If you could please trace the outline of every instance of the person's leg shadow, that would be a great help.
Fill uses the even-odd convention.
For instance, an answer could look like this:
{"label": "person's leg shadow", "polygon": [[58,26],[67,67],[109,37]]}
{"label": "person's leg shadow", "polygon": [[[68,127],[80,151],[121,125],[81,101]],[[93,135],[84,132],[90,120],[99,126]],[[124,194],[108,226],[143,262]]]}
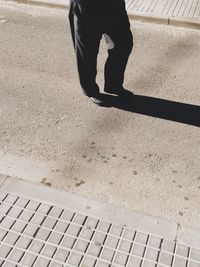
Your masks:
{"label": "person's leg shadow", "polygon": [[186,124],[195,126],[200,127],[200,106],[189,104],[171,101],[163,99],[156,98],[139,95],[133,95],[133,97],[126,98],[122,98],[109,95],[104,95],[109,106],[126,111],[154,117],[167,120]]}

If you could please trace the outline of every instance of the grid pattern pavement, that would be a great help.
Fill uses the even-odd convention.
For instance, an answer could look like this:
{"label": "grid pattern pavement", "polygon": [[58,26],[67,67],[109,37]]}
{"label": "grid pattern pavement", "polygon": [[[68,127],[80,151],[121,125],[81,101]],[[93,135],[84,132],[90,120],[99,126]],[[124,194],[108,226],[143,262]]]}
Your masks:
{"label": "grid pattern pavement", "polygon": [[200,0],[126,0],[127,11],[128,10],[135,12],[134,11],[141,13],[153,14],[154,15],[172,17],[186,17],[191,18],[200,19]]}
{"label": "grid pattern pavement", "polygon": [[132,229],[125,226],[105,221],[99,219],[62,208],[45,202],[33,200],[10,193],[0,192],[0,266],[6,267],[19,266],[44,266],[54,267],[67,266],[96,267],[119,267],[123,266],[134,267],[172,266],[173,267],[200,267],[200,250],[175,242],[168,241],[168,240]]}

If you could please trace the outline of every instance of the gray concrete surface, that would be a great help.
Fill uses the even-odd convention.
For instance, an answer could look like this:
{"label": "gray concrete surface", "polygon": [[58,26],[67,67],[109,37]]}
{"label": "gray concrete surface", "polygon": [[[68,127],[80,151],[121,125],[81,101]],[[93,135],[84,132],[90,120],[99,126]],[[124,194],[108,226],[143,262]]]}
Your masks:
{"label": "gray concrete surface", "polygon": [[[82,94],[78,83],[74,55],[66,12],[22,6],[10,8],[1,7],[0,14],[2,20],[0,27],[0,173],[20,177],[39,184],[43,184],[101,201],[122,205],[143,213],[174,220],[182,224],[199,227],[200,219],[199,214],[200,204],[199,200],[200,180],[199,161],[200,157],[199,112],[200,93],[199,88],[200,50],[200,31],[139,23],[133,23],[132,28],[135,42],[135,46],[127,69],[125,86],[137,95],[133,103],[125,107],[101,108],[94,105]],[[98,79],[101,88],[103,83],[103,66],[107,54],[104,42],[102,42],[99,58]]]}

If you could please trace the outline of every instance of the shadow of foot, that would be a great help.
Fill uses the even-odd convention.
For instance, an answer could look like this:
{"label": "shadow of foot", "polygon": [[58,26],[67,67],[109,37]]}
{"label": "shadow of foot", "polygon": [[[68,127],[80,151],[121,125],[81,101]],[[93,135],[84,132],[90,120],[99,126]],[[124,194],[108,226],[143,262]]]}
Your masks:
{"label": "shadow of foot", "polygon": [[151,97],[139,95],[134,95],[127,97],[121,97],[108,95],[104,94],[105,102],[110,107],[114,107],[118,109],[153,117],[167,120],[186,124],[195,126],[200,127],[200,106],[172,101],[168,100]]}

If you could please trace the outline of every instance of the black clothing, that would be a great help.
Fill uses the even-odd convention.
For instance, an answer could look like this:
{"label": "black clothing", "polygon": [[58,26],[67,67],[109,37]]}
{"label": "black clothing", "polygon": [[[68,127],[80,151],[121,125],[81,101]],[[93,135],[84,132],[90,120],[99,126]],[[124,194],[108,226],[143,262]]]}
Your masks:
{"label": "black clothing", "polygon": [[99,88],[96,82],[97,66],[97,57],[99,50],[100,41],[104,33],[112,40],[112,45],[111,49],[108,49],[108,57],[105,66],[105,89],[118,90],[122,89],[123,85],[125,68],[127,64],[129,55],[132,50],[133,44],[133,40],[124,0],[70,0],[70,6],[69,17],[73,41],[76,54],[79,77],[80,83],[85,94],[89,96],[96,96],[99,92]]}

